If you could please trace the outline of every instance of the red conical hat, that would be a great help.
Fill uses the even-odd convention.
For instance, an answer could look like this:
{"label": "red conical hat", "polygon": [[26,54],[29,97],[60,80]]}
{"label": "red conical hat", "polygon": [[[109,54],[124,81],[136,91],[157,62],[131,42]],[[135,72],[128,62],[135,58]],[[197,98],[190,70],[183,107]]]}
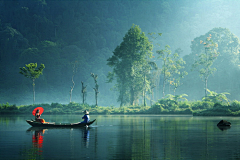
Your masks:
{"label": "red conical hat", "polygon": [[37,110],[39,110],[39,112],[40,116],[43,112],[45,110],[41,107],[39,107],[35,108],[32,112],[32,114],[35,116]]}

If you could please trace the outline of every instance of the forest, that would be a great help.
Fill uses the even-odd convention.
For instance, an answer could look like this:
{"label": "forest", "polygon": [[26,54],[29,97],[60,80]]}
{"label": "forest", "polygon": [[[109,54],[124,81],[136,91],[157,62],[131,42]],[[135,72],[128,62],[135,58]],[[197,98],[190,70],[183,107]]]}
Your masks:
{"label": "forest", "polygon": [[[176,110],[176,106],[180,108],[191,109],[185,113],[194,113],[194,110],[203,109],[213,109],[217,106],[229,106],[231,111],[238,111],[240,97],[239,93],[240,89],[239,72],[240,74],[239,53],[240,46],[238,24],[240,23],[238,18],[240,2],[234,1],[212,0],[171,0],[145,1],[141,0],[127,1],[93,1],[78,0],[72,1],[56,0],[0,0],[0,86],[0,101],[2,108],[12,106],[14,111],[16,106],[38,104],[48,104],[56,108],[56,104],[70,106],[77,103],[80,108],[82,103],[86,103],[88,107],[96,105],[109,107],[107,112],[111,113],[112,106],[141,106],[138,111],[144,114],[146,110],[152,113],[154,109],[169,112]],[[43,74],[36,78],[33,84],[31,80],[20,74],[20,69],[31,63],[36,63],[38,68],[44,63]],[[126,111],[115,111],[119,114]],[[35,97],[33,102],[33,86]]]}

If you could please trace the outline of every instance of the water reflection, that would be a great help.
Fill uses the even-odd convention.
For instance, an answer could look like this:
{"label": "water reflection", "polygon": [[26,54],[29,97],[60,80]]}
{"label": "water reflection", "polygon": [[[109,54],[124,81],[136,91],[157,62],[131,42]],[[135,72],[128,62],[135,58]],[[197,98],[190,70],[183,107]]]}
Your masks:
{"label": "water reflection", "polygon": [[82,133],[84,145],[87,149],[89,146],[89,141],[90,137],[89,139],[90,135],[90,130],[89,132],[90,128],[87,127],[86,129],[85,127],[82,129]]}
{"label": "water reflection", "polygon": [[27,130],[28,131],[33,131],[32,140],[32,145],[34,149],[33,148],[34,154],[36,154],[41,155],[43,151],[42,149],[43,145],[43,135],[47,129],[32,127]]}
{"label": "water reflection", "polygon": [[[232,127],[217,127],[217,124],[223,117],[182,117],[154,116],[101,116],[97,117],[99,125],[94,125],[87,128],[47,128],[39,128],[30,127],[25,121],[26,117],[21,117],[11,120],[12,117],[0,118],[0,159],[94,159],[98,160],[103,159],[197,159],[240,159],[240,124],[239,117],[228,117],[229,121],[233,124]],[[76,116],[71,121],[75,121],[80,117]],[[70,121],[66,117],[66,123]],[[53,117],[50,121],[54,121]],[[10,123],[4,123],[8,121]],[[29,128],[27,133],[27,128]]]}
{"label": "water reflection", "polygon": [[[47,130],[48,132],[47,136],[49,140],[49,137],[57,137],[60,131],[61,132],[64,130],[70,130],[70,143],[74,143],[77,139],[81,137],[81,141],[84,147],[87,148],[89,147],[90,137],[90,127],[72,128],[46,128],[48,129],[41,127],[31,127],[26,131],[28,132],[32,132],[32,145],[34,149],[32,150],[36,153],[33,154],[36,154],[41,155],[43,152],[43,142],[47,144],[49,144],[49,142],[44,142],[44,134]],[[75,132],[79,133],[80,130],[81,135],[77,136],[75,136]]]}
{"label": "water reflection", "polygon": [[43,153],[42,152],[43,139],[43,135],[45,131],[46,130],[38,130],[40,131],[35,131],[34,136],[33,134],[32,139],[33,147],[37,149],[38,149],[39,154]]}
{"label": "water reflection", "polygon": [[218,126],[219,129],[223,131],[227,130],[231,128],[231,126]]}

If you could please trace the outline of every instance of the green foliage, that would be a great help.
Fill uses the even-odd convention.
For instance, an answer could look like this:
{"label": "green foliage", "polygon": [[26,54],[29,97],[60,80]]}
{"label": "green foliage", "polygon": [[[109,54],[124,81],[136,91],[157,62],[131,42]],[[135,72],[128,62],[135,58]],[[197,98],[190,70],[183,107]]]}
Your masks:
{"label": "green foliage", "polygon": [[178,104],[180,109],[183,108],[191,108],[191,103],[187,101],[180,101]]}
{"label": "green foliage", "polygon": [[51,108],[63,108],[63,105],[58,103],[51,103]]}
{"label": "green foliage", "polygon": [[[155,51],[159,54],[159,58],[162,60],[163,64],[162,62],[161,74],[163,75],[163,87],[162,94],[163,92],[163,97],[165,97],[165,86],[167,81],[169,81],[171,85],[174,85],[174,92],[175,94],[175,90],[181,85],[180,80],[181,79],[185,77],[183,76],[187,75],[187,72],[185,71],[181,71],[184,67],[185,61],[181,58],[180,58],[178,53],[176,51],[176,53],[172,55],[171,53],[170,46],[167,45],[166,44],[165,49]],[[172,81],[169,79],[172,77],[174,77]]]}
{"label": "green foliage", "polygon": [[213,102],[205,101],[194,101],[196,102],[192,102],[191,106],[192,110],[200,110],[198,109],[202,110],[205,109],[209,109],[213,108],[214,104]]}
{"label": "green foliage", "polygon": [[[213,63],[219,55],[219,52],[217,52],[218,46],[218,44],[214,42],[213,41],[211,36],[212,36],[210,33],[208,37],[207,37],[205,42],[203,42],[200,38],[200,45],[195,43],[195,45],[192,45],[191,48],[196,47],[198,47],[198,51],[197,49],[196,54],[197,52],[196,56],[197,56],[195,61],[193,65],[191,66],[194,68],[198,68],[199,74],[200,72],[200,77],[201,77],[205,84],[205,96],[207,96],[207,83],[209,76],[213,74],[216,70],[216,68],[212,68]],[[191,49],[194,50],[196,49]]]}
{"label": "green foliage", "polygon": [[213,102],[216,103],[223,103],[228,104],[229,100],[226,96],[226,94],[230,94],[226,92],[222,93],[217,93],[213,91],[211,91],[208,89],[206,90],[210,93],[205,97],[204,96],[202,100],[207,101]]}
{"label": "green foliage", "polygon": [[28,78],[32,79],[33,81],[33,85],[35,85],[34,82],[34,80],[38,78],[42,73],[44,68],[45,68],[44,64],[40,64],[42,65],[38,68],[37,67],[37,63],[28,63],[30,64],[26,64],[26,68],[24,67],[20,67],[20,72],[18,72]]}
{"label": "green foliage", "polygon": [[143,91],[146,91],[146,88],[148,88],[148,84],[149,79],[147,79],[147,74],[152,69],[152,64],[149,60],[152,56],[152,46],[145,34],[141,31],[140,27],[136,25],[132,25],[123,39],[123,41],[120,45],[116,47],[113,53],[113,56],[108,59],[108,65],[113,68],[113,71],[108,74],[108,82],[112,82],[115,77],[117,82],[115,86],[119,93],[118,101],[120,101],[120,106],[129,103],[133,105]]}
{"label": "green foliage", "polygon": [[28,63],[30,64],[26,64],[26,68],[24,67],[20,68],[20,72],[19,73],[32,80],[33,90],[33,105],[35,102],[35,79],[37,79],[42,73],[44,68],[45,68],[44,64],[41,64],[39,68],[37,68],[37,63]]}
{"label": "green foliage", "polygon": [[187,99],[185,97],[189,96],[187,94],[175,95],[168,94],[167,96],[166,94],[166,99],[170,99],[175,101],[175,103],[178,103],[179,100],[186,100],[187,102]]}
{"label": "green foliage", "polygon": [[9,103],[3,104],[0,105],[0,114],[27,114],[31,115],[33,109],[40,106],[44,108],[44,114],[78,114],[83,115],[82,111],[87,109],[92,115],[96,114],[100,114],[104,115],[113,114],[192,114],[195,116],[240,116],[240,102],[236,101],[236,100],[231,102],[231,105],[224,105],[224,103],[216,103],[208,101],[197,101],[193,102],[185,101],[181,101],[177,102],[173,100],[164,98],[166,99],[157,100],[158,102],[151,106],[132,106],[112,107],[114,106],[108,107],[104,107],[100,106],[96,107],[95,105],[81,104],[73,102],[66,104],[51,103],[53,104],[45,104],[27,105],[23,106],[9,105]]}
{"label": "green foliage", "polygon": [[[207,80],[207,84],[210,85],[212,90],[216,90],[218,92],[226,92],[230,93],[229,98],[234,99],[238,99],[238,89],[235,87],[239,85],[238,78],[239,80],[238,72],[239,74],[239,50],[240,42],[238,37],[232,33],[231,33],[229,29],[225,28],[214,28],[208,32],[204,35],[195,38],[192,42],[191,49],[192,53],[184,57],[186,64],[185,68],[187,69],[191,68],[190,64],[196,60],[199,59],[200,53],[205,54],[205,46],[208,44],[202,44],[205,42],[201,42],[211,35],[210,41],[211,40],[217,44],[218,44],[217,50],[218,57],[211,53],[207,52],[210,61],[214,60],[213,61],[212,65],[209,61],[208,66],[212,66],[209,68],[216,68],[212,77],[210,74],[210,79]],[[183,92],[188,94],[190,99],[197,99],[202,98],[197,94],[190,94],[193,89],[194,93],[199,92],[204,88],[196,84],[201,83],[200,79],[196,79],[197,73],[199,76],[199,70],[195,69],[191,71],[191,76],[188,76],[183,80],[192,84],[183,83],[182,90],[183,88]],[[195,64],[198,69],[204,66],[200,66],[200,61],[199,64]],[[204,86],[206,92],[205,96],[207,96],[207,91],[208,87]],[[204,62],[204,57],[202,57],[202,58]],[[203,78],[202,80],[206,81]],[[205,57],[206,59],[206,54]]]}
{"label": "green foliage", "polygon": [[230,107],[231,105],[231,110],[234,111],[239,111],[240,109],[240,102],[235,100],[231,102]]}
{"label": "green foliage", "polygon": [[6,104],[0,104],[0,113],[4,113],[9,114],[14,113],[18,113],[18,107],[14,104],[15,105],[11,105],[7,102]]}

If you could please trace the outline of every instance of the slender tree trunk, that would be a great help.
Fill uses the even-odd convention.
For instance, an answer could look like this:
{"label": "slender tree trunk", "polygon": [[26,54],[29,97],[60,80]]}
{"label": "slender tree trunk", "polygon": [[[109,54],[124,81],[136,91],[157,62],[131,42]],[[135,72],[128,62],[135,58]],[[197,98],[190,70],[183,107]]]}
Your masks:
{"label": "slender tree trunk", "polygon": [[97,94],[98,94],[96,91],[95,96],[96,102],[96,106],[98,106]]}
{"label": "slender tree trunk", "polygon": [[165,86],[166,78],[166,74],[165,71],[166,73],[165,66],[166,62],[164,60],[164,72],[163,85],[163,97],[165,97]]}
{"label": "slender tree trunk", "polygon": [[162,92],[164,98],[165,96],[165,77],[164,75],[163,86],[163,91]]}
{"label": "slender tree trunk", "polygon": [[123,92],[123,86],[120,93],[120,107],[124,106],[123,105],[123,99],[124,93],[123,95],[124,90]]}
{"label": "slender tree trunk", "polygon": [[75,84],[73,78],[74,78],[74,74],[72,77],[72,80],[73,86],[71,86],[70,93],[70,104],[71,102],[72,96],[72,92],[74,88]]}
{"label": "slender tree trunk", "polygon": [[133,87],[131,87],[130,92],[131,95],[130,100],[130,105],[134,105],[134,91]]}
{"label": "slender tree trunk", "polygon": [[33,104],[35,104],[35,79],[33,79]]}
{"label": "slender tree trunk", "polygon": [[[206,74],[205,79],[205,97],[207,97],[207,84],[208,76]],[[206,58],[207,64],[208,62],[208,54],[207,49],[209,48],[205,48]],[[208,67],[206,70],[206,73],[208,73]]]}
{"label": "slender tree trunk", "polygon": [[146,106],[146,102],[145,95],[145,91],[144,93],[144,106]]}
{"label": "slender tree trunk", "polygon": [[82,84],[82,89],[83,99],[82,100],[84,105],[84,97],[85,99],[84,95],[85,95],[83,82],[81,82]]}
{"label": "slender tree trunk", "polygon": [[71,104],[72,94],[73,89],[71,85],[70,89],[71,87],[70,92],[70,102]]}
{"label": "slender tree trunk", "polygon": [[84,101],[85,96],[84,98],[84,92],[83,94],[83,100],[82,100],[84,105],[85,102]]}
{"label": "slender tree trunk", "polygon": [[151,95],[152,93],[152,99],[150,99],[150,104],[152,107],[152,102],[154,99],[154,88],[151,88],[152,92]]}
{"label": "slender tree trunk", "polygon": [[207,79],[209,78],[205,78],[205,97],[207,97]]}
{"label": "slender tree trunk", "polygon": [[146,79],[145,81],[145,74],[144,77],[144,94],[143,92],[144,96],[143,94],[144,98],[144,106],[146,106],[146,98],[145,100],[146,96],[145,98],[146,93],[145,84]]}

